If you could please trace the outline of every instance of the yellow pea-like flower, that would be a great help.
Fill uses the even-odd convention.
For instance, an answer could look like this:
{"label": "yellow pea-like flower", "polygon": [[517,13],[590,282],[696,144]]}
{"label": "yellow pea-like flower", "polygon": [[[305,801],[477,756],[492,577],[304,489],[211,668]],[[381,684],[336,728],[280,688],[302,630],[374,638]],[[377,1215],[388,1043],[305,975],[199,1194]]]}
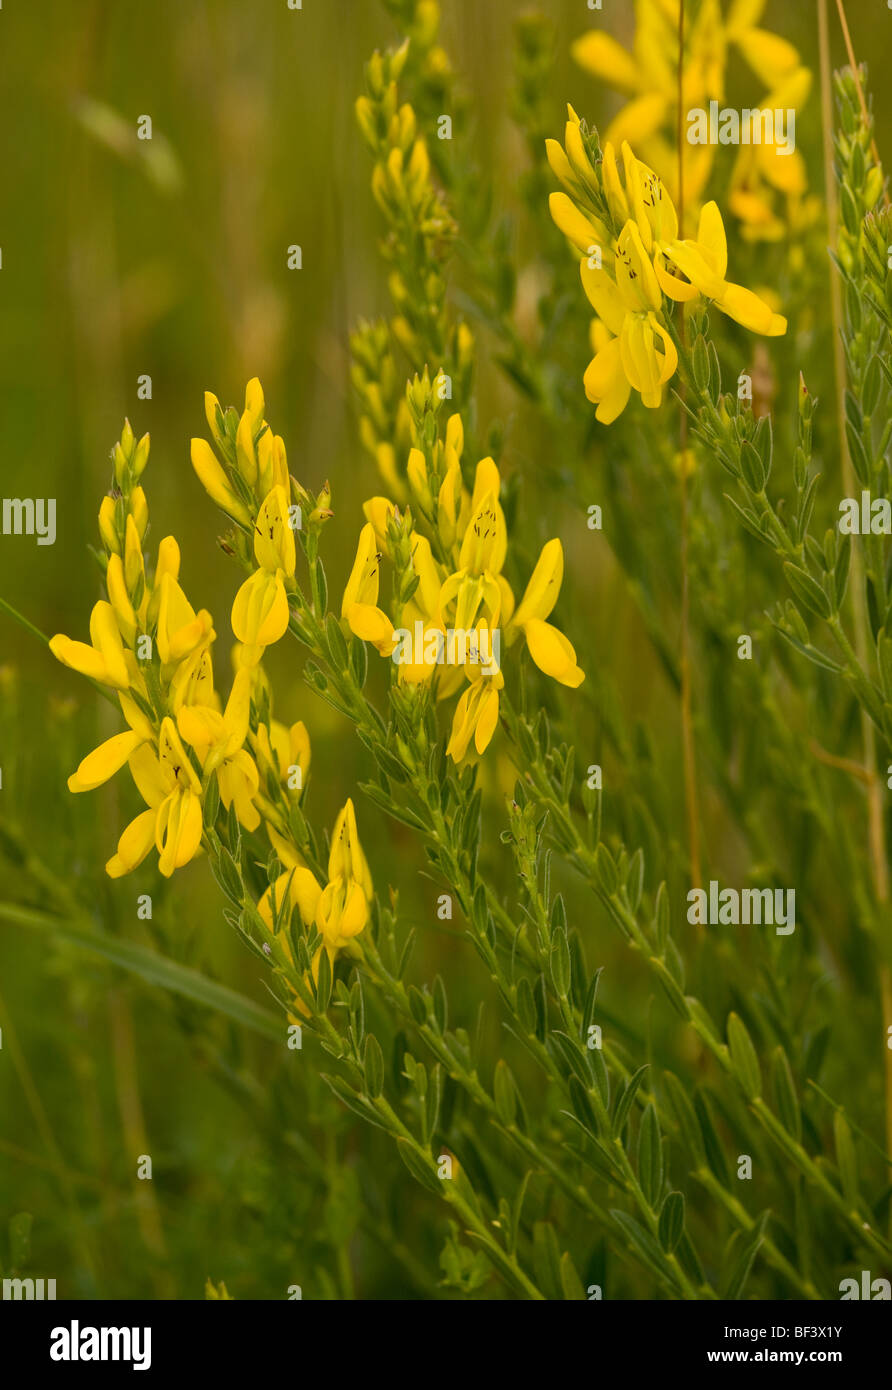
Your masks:
{"label": "yellow pea-like flower", "polygon": [[164,573],[160,587],[160,600],[157,624],[157,643],[159,654],[164,665],[180,662],[209,640],[213,632],[212,617],[206,609],[196,614],[177,580],[169,573]]}
{"label": "yellow pea-like flower", "polygon": [[191,461],[195,472],[211,499],[226,513],[235,520],[244,525],[250,525],[250,513],[231,486],[224,470],[208,442],[202,438],[193,438],[191,442]]}
{"label": "yellow pea-like flower", "polygon": [[73,640],[62,634],[57,634],[50,640],[49,647],[55,657],[63,664],[103,684],[125,691],[130,687],[130,678],[125,660],[122,640],[114,610],[109,602],[101,600],[93,607],[90,622],[91,645]]}
{"label": "yellow pea-like flower", "polygon": [[121,769],[144,740],[141,735],[131,730],[127,730],[105,741],[83,759],[75,772],[68,779],[68,787],[71,792],[78,793],[92,790],[105,783]]}
{"label": "yellow pea-like flower", "polygon": [[457,763],[464,759],[472,737],[477,754],[482,754],[491,740],[498,722],[499,702],[499,690],[504,683],[500,675],[490,679],[483,679],[473,682],[460,698],[454,714],[450,739],[445,753]]}
{"label": "yellow pea-like flower", "polygon": [[296,566],[296,548],[294,534],[289,522],[289,497],[284,487],[277,485],[266,495],[258,513],[254,529],[254,551],[258,564],[271,573],[281,572],[289,578],[293,578]]}
{"label": "yellow pea-like flower", "polygon": [[231,617],[232,630],[236,637],[248,650],[245,654],[246,659],[260,660],[264,648],[280,640],[287,630],[289,619],[289,604],[281,570],[271,571],[261,568],[249,577],[237,592],[233,605]]}
{"label": "yellow pea-like flower", "polygon": [[343,594],[341,612],[352,632],[363,640],[371,641],[381,655],[390,655],[395,645],[392,621],[377,605],[379,586],[380,553],[377,549],[374,527],[369,521],[361,530],[353,567]]}
{"label": "yellow pea-like flower", "polygon": [[355,879],[361,886],[367,897],[371,898],[373,890],[370,870],[359,840],[355,811],[352,799],[348,799],[337,818],[332,833],[328,867],[329,878]]}

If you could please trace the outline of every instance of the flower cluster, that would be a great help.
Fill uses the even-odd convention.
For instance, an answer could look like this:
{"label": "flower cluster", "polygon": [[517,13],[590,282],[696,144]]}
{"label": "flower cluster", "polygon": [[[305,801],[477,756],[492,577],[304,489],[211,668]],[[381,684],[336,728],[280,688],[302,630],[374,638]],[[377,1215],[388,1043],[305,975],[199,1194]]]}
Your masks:
{"label": "flower cluster", "polygon": [[597,315],[591,333],[595,355],[584,376],[585,391],[602,423],[611,423],[626,407],[632,388],[639,392],[645,407],[660,406],[663,388],[677,369],[677,350],[668,330],[662,297],[686,303],[702,295],[744,327],[771,337],[786,332],[786,321],[753,292],[726,280],[728,253],[723,219],[715,201],[701,208],[697,238],[682,238],[675,208],[659,176],[635,156],[627,141],[622,144],[622,177],[613,146],[608,142],[601,151],[595,134],[590,134],[571,107],[563,146],[555,140],[546,141],[549,164],[566,191],[550,194],[550,211],[557,226],[583,257],[580,268],[584,290]]}
{"label": "flower cluster", "polygon": [[400,463],[405,458],[412,431],[403,388],[406,372],[396,361],[397,352],[420,371],[427,362],[438,364],[442,382],[466,396],[473,364],[474,340],[466,321],[452,321],[446,303],[446,266],[458,231],[444,194],[435,181],[429,150],[413,105],[399,100],[397,83],[409,58],[427,54],[424,65],[427,82],[443,75],[434,40],[438,19],[435,6],[429,6],[428,20],[396,52],[374,54],[366,68],[367,94],[358,98],[355,109],[359,128],[374,157],[372,192],[388,227],[382,250],[390,266],[388,288],[395,312],[386,320],[361,321],[351,337],[352,380],[359,401],[359,437],[377,465],[389,494],[402,505],[409,495]]}
{"label": "flower cluster", "polygon": [[[235,606],[250,617],[233,625],[243,645],[234,648],[236,671],[225,706],[215,687],[212,652],[216,634],[210,612],[193,608],[180,582],[180,550],[173,535],[160,541],[154,569],[148,569],[143,547],[148,525],[148,507],[140,479],[149,456],[149,435],[137,443],[128,423],[114,452],[114,481],[98,512],[106,593],[91,612],[89,645],[58,633],[49,644],[57,659],[113,692],[128,727],[88,753],[68,782],[72,793],[94,790],[126,765],[147,808],[126,827],[106,871],[114,878],[134,870],[155,846],[161,873],[167,877],[199,853],[205,827],[204,811],[213,785],[214,804],[233,809],[241,826],[253,832],[264,820],[272,838],[285,829],[288,797],[301,790],[311,755],[306,728],[299,722],[288,729],[272,717],[271,701],[259,658],[270,629],[268,612],[255,630],[254,610],[273,606],[241,592]],[[248,411],[233,436],[236,457],[271,484],[256,521],[267,529],[254,537],[266,588],[279,588],[289,560],[279,563],[282,528],[272,520],[273,504],[287,497],[283,450],[255,447]],[[250,495],[227,476],[208,450],[193,449],[196,465],[219,504],[241,526],[251,522]],[[263,413],[259,382],[249,385],[249,409]],[[218,424],[219,406],[208,414]]]}
{"label": "flower cluster", "polygon": [[[627,140],[660,175],[673,198],[678,198],[678,152],[674,145],[678,122],[678,50],[679,0],[636,0],[636,23],[632,53],[601,29],[592,29],[572,43],[572,55],[583,69],[631,98],[610,123],[604,138],[618,149]],[[703,0],[686,30],[683,60],[683,113],[724,100],[730,51],[739,52],[768,92],[757,105],[768,110],[797,110],[805,104],[811,85],[811,72],[802,64],[797,49],[785,39],[758,26],[766,0],[733,0],[725,14],[719,0]],[[755,240],[777,240],[816,216],[818,200],[808,198],[805,162],[797,150],[780,153],[776,140],[770,138],[757,145],[740,145],[728,189],[728,210],[740,220],[743,236]],[[686,203],[693,209],[698,208],[715,162],[716,145],[684,145],[682,152]],[[785,200],[785,217],[778,210],[779,200]]]}
{"label": "flower cluster", "polygon": [[[312,950],[312,978],[317,981],[323,947],[333,965],[337,952],[363,931],[369,920],[373,889],[369,867],[360,843],[352,799],[348,799],[337,817],[332,834],[328,863],[328,882],[323,886],[299,855],[285,847],[280,856],[285,866],[278,878],[271,884],[258,905],[260,915],[270,930],[277,932],[287,957],[294,963],[287,933],[283,929],[296,907],[304,924],[316,929],[321,940]],[[306,1011],[297,993],[293,991],[301,1014]]]}
{"label": "flower cluster", "polygon": [[[354,565],[343,594],[341,615],[353,634],[373,643],[381,655],[395,657],[398,682],[413,684],[436,682],[437,699],[443,700],[462,690],[454,712],[447,752],[456,763],[464,758],[472,738],[478,754],[487,748],[498,722],[499,693],[504,683],[492,636],[500,630],[508,647],[523,637],[537,667],[564,685],[576,688],[584,679],[570,641],[547,620],[558,600],[563,574],[563,551],[558,538],[546,543],[519,606],[503,571],[507,553],[507,529],[500,501],[501,481],[498,467],[489,456],[477,462],[472,492],[463,485],[461,464],[465,433],[458,413],[448,419],[444,439],[434,438],[426,449],[412,447],[406,469],[412,501],[402,512],[390,499],[377,495],[364,504],[366,523],[360,534]],[[378,606],[381,555],[392,561],[396,574],[396,594],[391,615]],[[442,670],[427,654],[441,646],[446,633],[459,631],[471,638]],[[418,631],[423,639],[410,658],[397,660],[397,632],[399,628]],[[409,389],[410,396],[429,397],[429,385],[416,379]]]}

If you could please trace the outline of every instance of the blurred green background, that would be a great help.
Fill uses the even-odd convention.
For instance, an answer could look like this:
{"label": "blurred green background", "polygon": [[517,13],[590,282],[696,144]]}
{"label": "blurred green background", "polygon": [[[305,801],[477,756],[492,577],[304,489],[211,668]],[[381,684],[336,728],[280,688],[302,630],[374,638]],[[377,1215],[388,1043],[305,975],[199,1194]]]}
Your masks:
{"label": "blurred green background", "polygon": [[[39,548],[31,537],[0,537],[0,592],[44,631],[84,638],[99,579],[87,552],[124,415],[153,438],[149,470],[150,550],[172,530],[181,544],[186,593],[217,616],[219,681],[236,574],[215,543],[216,516],[189,464],[189,438],[204,433],[203,390],[240,406],[247,378],[261,377],[271,424],[286,440],[292,473],[314,488],[331,479],[336,517],[326,536],[325,562],[336,597],[349,570],[364,498],[380,489],[372,465],[357,444],[350,393],[348,331],[386,307],[386,277],[375,246],[382,227],[369,190],[370,160],[356,133],[353,109],[367,56],[399,38],[378,0],[309,0],[295,13],[281,0],[157,0],[152,7],[98,0],[8,0],[0,14],[5,171],[0,199],[0,492],[57,498],[57,543]],[[238,1038],[159,991],[147,991],[80,954],[4,924],[0,929],[0,1257],[6,1218],[24,1209],[35,1216],[31,1272],[58,1278],[58,1296],[199,1297],[208,1274],[242,1297],[281,1297],[306,1264],[311,1233],[304,1157],[285,1158],[247,1116],[242,1069],[289,1107],[279,1048],[251,1037]],[[34,853],[80,900],[85,882],[97,922],[199,965],[262,1001],[256,967],[221,919],[219,893],[201,861],[179,874],[167,895],[156,885],[153,923],[137,923],[134,898],[147,882],[109,884],[96,877],[136,801],[124,778],[75,804],[63,781],[87,749],[119,727],[113,711],[0,614],[0,666],[6,668],[0,748],[2,815],[23,831],[18,853]],[[579,548],[588,542],[578,508],[543,481],[560,460],[562,440],[538,437],[493,367],[481,339],[478,417],[504,419],[507,463],[524,469],[526,521],[564,537],[570,560],[566,609],[582,619],[586,651],[610,650],[614,674],[636,709],[677,737],[655,666],[609,559],[589,574]],[[492,179],[496,209],[513,210],[524,150],[509,117],[514,22],[530,7],[504,0],[444,0],[442,38],[472,112],[474,156]],[[360,748],[335,714],[303,687],[295,649],[282,646],[269,659],[280,719],[305,718],[313,743],[312,817],[323,828],[366,770]],[[360,831],[382,893],[390,880],[401,891],[406,920],[423,919],[422,967],[460,978],[463,947],[430,925],[435,888],[412,837],[358,801]],[[549,0],[537,7],[556,22],[555,134],[561,130],[565,99],[600,124],[620,103],[569,62],[569,42],[594,21],[628,42],[632,6],[609,1],[593,16],[582,0]],[[856,46],[880,75],[892,60],[892,14],[870,0],[848,5]],[[772,8],[766,21],[792,39],[817,70],[814,6],[804,3]],[[385,1252],[372,1261],[361,1295],[401,1289],[395,1263]],[[817,92],[799,128],[810,131],[809,169],[821,187]],[[133,1180],[142,1141],[156,1164],[151,1198]],[[0,897],[35,900],[3,859]],[[880,132],[889,130],[892,93],[882,81],[873,83]],[[581,744],[598,742],[590,709],[575,732]],[[153,118],[152,144],[135,138],[140,115]],[[303,270],[286,269],[289,244],[302,246]],[[137,399],[139,375],[151,375],[152,400]],[[834,25],[834,62],[844,58]],[[596,585],[610,601],[590,602]]]}

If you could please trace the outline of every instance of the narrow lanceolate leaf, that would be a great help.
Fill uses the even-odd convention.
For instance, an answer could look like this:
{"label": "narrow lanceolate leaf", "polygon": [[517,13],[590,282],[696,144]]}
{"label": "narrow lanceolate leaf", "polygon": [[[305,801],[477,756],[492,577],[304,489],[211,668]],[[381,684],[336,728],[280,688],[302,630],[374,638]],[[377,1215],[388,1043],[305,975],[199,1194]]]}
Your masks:
{"label": "narrow lanceolate leaf", "polygon": [[18,925],[36,927],[51,933],[57,938],[97,956],[136,975],[151,985],[185,997],[277,1042],[281,1042],[285,1027],[284,1019],[235,991],[206,977],[199,972],[160,955],[155,951],[71,920],[65,920],[12,904],[0,904],[0,918]]}
{"label": "narrow lanceolate leaf", "polygon": [[571,964],[569,946],[566,934],[559,930],[555,932],[551,950],[550,963],[552,979],[556,993],[561,998],[566,998],[569,993],[571,981]]}
{"label": "narrow lanceolate leaf", "polygon": [[797,1142],[801,1142],[802,1134],[802,1120],[793,1077],[789,1062],[784,1049],[779,1046],[774,1053],[772,1063],[772,1083],[779,1117],[784,1126]]}
{"label": "narrow lanceolate leaf", "polygon": [[665,882],[661,882],[656,894],[654,917],[654,926],[658,947],[661,952],[665,952],[670,930],[670,918],[669,897]]}
{"label": "narrow lanceolate leaf", "polygon": [[761,1076],[758,1057],[749,1034],[743,1022],[737,1014],[732,1012],[728,1017],[727,1033],[732,1062],[739,1080],[748,1099],[753,1101],[761,1095]]}
{"label": "narrow lanceolate leaf", "polygon": [[565,1252],[561,1259],[560,1266],[560,1275],[563,1294],[565,1300],[587,1300],[587,1294],[570,1256],[569,1252]]}
{"label": "narrow lanceolate leaf", "polygon": [[516,1115],[517,1097],[515,1085],[510,1069],[502,1058],[497,1062],[494,1074],[493,1092],[498,1115],[504,1125],[509,1126],[513,1124]]}
{"label": "narrow lanceolate leaf", "polygon": [[649,1103],[643,1114],[639,1131],[638,1146],[638,1176],[641,1187],[647,1201],[652,1208],[656,1208],[662,1187],[663,1175],[662,1148],[659,1126],[654,1106]]}
{"label": "narrow lanceolate leaf", "polygon": [[316,984],[316,1002],[318,1011],[323,1014],[327,1009],[330,1002],[332,989],[332,969],[327,950],[323,949],[320,954],[318,977]]}
{"label": "narrow lanceolate leaf", "polygon": [[659,1242],[667,1253],[673,1253],[683,1233],[685,1214],[685,1205],[683,1193],[677,1191],[672,1191],[667,1195],[660,1212],[658,1227]]}
{"label": "narrow lanceolate leaf", "polygon": [[366,1089],[370,1098],[375,1099],[381,1095],[383,1089],[384,1071],[384,1060],[382,1050],[374,1035],[369,1034],[366,1039],[363,1060]]}
{"label": "narrow lanceolate leaf", "polygon": [[404,1164],[415,1179],[423,1186],[437,1195],[441,1195],[441,1181],[437,1178],[431,1159],[421,1156],[409,1140],[399,1136],[397,1140],[397,1147]]}
{"label": "narrow lanceolate leaf", "polygon": [[622,1132],[638,1090],[642,1083],[649,1064],[643,1064],[624,1085],[623,1091],[619,1095],[612,1121],[612,1130],[614,1137],[619,1136]]}
{"label": "narrow lanceolate leaf", "polygon": [[730,1173],[724,1151],[714,1126],[707,1101],[703,1093],[698,1092],[695,1097],[695,1108],[702,1136],[707,1164],[714,1175],[727,1189],[731,1187]]}
{"label": "narrow lanceolate leaf", "polygon": [[672,1072],[665,1072],[664,1077],[671,1108],[685,1145],[691,1158],[697,1167],[705,1162],[705,1152],[702,1132],[695,1112],[684,1086]]}
{"label": "narrow lanceolate leaf", "polygon": [[662,1276],[677,1286],[677,1281],[659,1245],[652,1235],[633,1218],[621,1210],[611,1209],[610,1214],[628,1240],[636,1249],[647,1265],[660,1272]]}
{"label": "narrow lanceolate leaf", "polygon": [[535,1221],[533,1229],[533,1260],[537,1284],[552,1298],[558,1299],[562,1297],[561,1255],[554,1227],[549,1221]]}
{"label": "narrow lanceolate leaf", "polygon": [[856,1154],[850,1128],[842,1110],[837,1110],[834,1115],[834,1135],[836,1154],[842,1189],[847,1199],[853,1207],[857,1207],[859,1200]]}
{"label": "narrow lanceolate leaf", "polygon": [[753,1231],[743,1240],[734,1243],[732,1259],[728,1269],[723,1295],[727,1300],[736,1300],[742,1297],[744,1287],[751,1271],[756,1255],[763,1241],[769,1213],[765,1211],[759,1219]]}
{"label": "narrow lanceolate leaf", "polygon": [[830,616],[831,608],[829,601],[823,589],[805,570],[788,561],[783,566],[788,582],[801,603],[812,612],[825,619]]}

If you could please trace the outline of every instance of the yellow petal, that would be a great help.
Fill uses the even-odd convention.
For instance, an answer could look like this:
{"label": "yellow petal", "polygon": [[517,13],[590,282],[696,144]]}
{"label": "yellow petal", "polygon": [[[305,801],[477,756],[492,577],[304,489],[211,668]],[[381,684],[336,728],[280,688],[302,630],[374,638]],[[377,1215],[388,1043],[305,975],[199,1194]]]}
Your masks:
{"label": "yellow petal", "polygon": [[584,673],[577,667],[575,650],[569,640],[553,626],[538,619],[531,619],[525,626],[525,634],[532,659],[540,670],[568,687],[575,688],[584,681]]}
{"label": "yellow petal", "polygon": [[289,608],[287,596],[280,571],[273,574],[261,568],[248,578],[236,594],[231,615],[232,630],[237,639],[249,647],[268,646],[281,639],[287,630],[289,619]]}
{"label": "yellow petal", "polygon": [[296,550],[294,534],[289,522],[289,499],[284,487],[276,486],[271,489],[261,505],[254,528],[254,551],[258,564],[271,573],[281,570],[289,578],[294,576],[296,563]]}
{"label": "yellow petal", "polygon": [[71,792],[76,793],[94,789],[104,783],[121,769],[144,740],[141,735],[129,730],[118,734],[107,740],[92,751],[82,760],[77,769],[68,779],[68,787]]}
{"label": "yellow petal", "polygon": [[158,811],[155,830],[155,841],[159,854],[159,869],[163,876],[170,877],[176,868],[182,867],[194,857],[200,846],[202,830],[202,810],[200,797],[191,790],[177,787],[164,801]]}
{"label": "yellow petal", "polygon": [[583,286],[589,301],[601,320],[614,335],[619,335],[627,313],[626,307],[614,281],[608,271],[603,267],[599,269],[591,268],[585,260],[580,265],[580,273]]}
{"label": "yellow petal", "polygon": [[498,689],[490,685],[480,699],[475,735],[475,749],[480,755],[484,752],[492,738],[498,723],[499,703]]}
{"label": "yellow petal", "polygon": [[646,250],[637,224],[630,219],[624,226],[617,243],[614,271],[618,291],[623,302],[630,311],[637,312],[661,308],[661,294],[650,256]]}
{"label": "yellow petal", "polygon": [[374,526],[368,521],[360,532],[354,564],[343,594],[341,612],[345,618],[349,610],[355,603],[376,606],[378,597],[380,554],[377,549]]}
{"label": "yellow petal", "polygon": [[698,228],[697,244],[705,259],[718,276],[724,278],[728,263],[727,240],[721,213],[716,202],[710,201],[701,209]]}
{"label": "yellow petal", "polygon": [[780,336],[786,332],[787,322],[784,317],[773,312],[767,304],[757,295],[743,287],[726,282],[722,293],[715,301],[717,307],[744,327],[765,336]]}
{"label": "yellow petal", "polygon": [[641,84],[640,69],[631,55],[615,40],[603,31],[594,29],[589,31],[572,42],[570,48],[571,56],[583,69],[607,82],[611,86],[623,91],[632,92],[640,90]]}
{"label": "yellow petal", "polygon": [[513,619],[515,626],[521,626],[532,617],[544,619],[550,615],[558,599],[563,578],[564,560],[561,540],[554,538],[543,546],[538,560]]}
{"label": "yellow petal", "polygon": [[631,387],[622,365],[619,338],[614,337],[593,358],[584,375],[583,382],[587,398],[598,406],[596,417],[602,424],[610,424],[622,413],[628,401]]}
{"label": "yellow petal", "polygon": [[563,192],[555,192],[549,195],[549,207],[552,218],[558,228],[569,241],[586,256],[591,256],[596,247],[602,251],[602,256],[610,241],[610,236],[605,227],[594,218],[584,215],[570,198]]}
{"label": "yellow petal", "polygon": [[157,815],[155,810],[147,810],[136,817],[125,829],[118,842],[117,853],[106,863],[106,873],[113,878],[120,877],[130,872],[141,864],[154,845]]}
{"label": "yellow petal", "polygon": [[632,146],[639,146],[661,128],[666,118],[669,106],[665,95],[657,92],[650,92],[636,98],[628,103],[611,121],[604,138],[617,147],[628,141]]}
{"label": "yellow petal", "polygon": [[195,472],[209,496],[229,516],[245,525],[250,525],[250,514],[230,485],[225,472],[208,442],[202,438],[193,438],[191,442],[191,461]]}

